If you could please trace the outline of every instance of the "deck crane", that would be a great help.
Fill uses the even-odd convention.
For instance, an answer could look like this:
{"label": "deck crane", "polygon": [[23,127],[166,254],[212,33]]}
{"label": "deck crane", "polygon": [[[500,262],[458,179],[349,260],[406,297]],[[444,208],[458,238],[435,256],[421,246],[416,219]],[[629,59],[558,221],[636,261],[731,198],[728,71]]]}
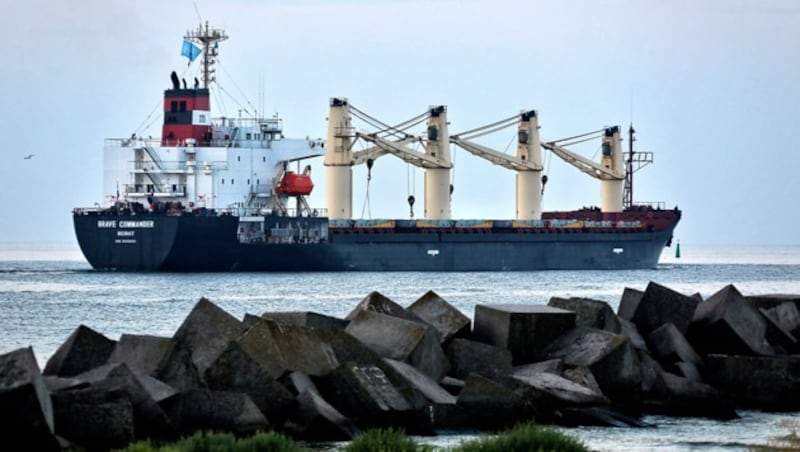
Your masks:
{"label": "deck crane", "polygon": [[[444,106],[432,107],[426,112],[395,126],[389,126],[371,117],[349,104],[347,98],[335,98],[331,100],[328,121],[328,137],[324,163],[326,170],[326,202],[330,219],[348,219],[352,217],[352,166],[370,162],[381,156],[389,154],[394,155],[411,164],[425,168],[425,217],[432,219],[450,219],[450,170],[452,166],[449,149],[449,135],[447,128],[446,110]],[[376,133],[357,132],[352,125],[352,115],[382,129]],[[404,130],[427,120],[427,135],[424,139],[406,134]],[[358,139],[374,144],[370,148],[360,151],[352,151],[353,146]],[[405,146],[416,141],[425,144],[425,152],[420,152]]]}
{"label": "deck crane", "polygon": [[[536,111],[531,110],[491,124],[470,130],[451,136],[450,142],[477,156],[485,159],[497,165],[517,171],[516,186],[516,219],[541,219],[542,210],[541,205],[543,180],[541,176],[542,168],[542,154],[540,145],[538,120]],[[514,157],[468,140],[509,127],[518,122],[517,147],[517,153]]]}
{"label": "deck crane", "polygon": [[[620,131],[619,126],[615,126],[554,141],[541,143],[542,147],[551,151],[560,158],[583,172],[601,181],[601,203],[600,207],[602,212],[623,212],[623,199],[624,181],[626,176],[625,163],[621,146]],[[566,149],[566,146],[593,139],[602,137],[602,155],[599,163],[593,161]]]}

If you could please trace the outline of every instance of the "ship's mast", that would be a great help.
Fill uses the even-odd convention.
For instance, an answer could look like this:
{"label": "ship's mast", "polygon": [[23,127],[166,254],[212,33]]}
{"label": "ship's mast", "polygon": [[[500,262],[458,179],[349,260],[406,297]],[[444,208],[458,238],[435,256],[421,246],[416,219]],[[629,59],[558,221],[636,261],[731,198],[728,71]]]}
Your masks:
{"label": "ship's mast", "polygon": [[216,63],[216,58],[218,55],[218,43],[228,38],[223,29],[211,29],[206,21],[205,26],[199,25],[197,30],[193,31],[188,31],[185,36],[186,39],[202,46],[203,54],[202,64],[203,68],[203,73],[202,78],[203,88],[208,88],[211,82],[215,81],[213,65]]}
{"label": "ship's mast", "polygon": [[626,164],[627,164],[624,186],[623,205],[624,210],[633,207],[633,165],[634,155],[633,144],[635,140],[635,131],[631,122],[629,129],[629,139],[628,141],[629,147]]}

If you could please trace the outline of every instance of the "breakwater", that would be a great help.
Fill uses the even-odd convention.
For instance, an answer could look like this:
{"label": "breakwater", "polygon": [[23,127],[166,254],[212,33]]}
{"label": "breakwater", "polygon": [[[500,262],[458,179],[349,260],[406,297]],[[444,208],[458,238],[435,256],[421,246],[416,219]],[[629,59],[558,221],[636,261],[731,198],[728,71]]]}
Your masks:
{"label": "breakwater", "polygon": [[346,440],[365,428],[391,425],[415,434],[431,434],[441,428],[497,429],[523,419],[562,425],[640,425],[639,416],[648,413],[733,419],[737,407],[798,411],[797,305],[799,296],[746,297],[730,284],[704,300],[698,295],[686,295],[652,282],[643,291],[625,289],[615,313],[607,303],[589,298],[551,298],[547,304],[476,304],[472,320],[432,291],[405,308],[376,292],[369,293],[346,317],[338,318],[312,312],[268,312],[237,319],[207,299],[200,299],[171,338],[125,334],[115,341],[84,325],[79,325],[39,372],[32,348],[18,349],[1,357],[3,422],[11,436],[52,449],[72,444],[88,447],[116,447],[142,437],[170,439],[203,428],[245,433],[272,428],[306,440]]}

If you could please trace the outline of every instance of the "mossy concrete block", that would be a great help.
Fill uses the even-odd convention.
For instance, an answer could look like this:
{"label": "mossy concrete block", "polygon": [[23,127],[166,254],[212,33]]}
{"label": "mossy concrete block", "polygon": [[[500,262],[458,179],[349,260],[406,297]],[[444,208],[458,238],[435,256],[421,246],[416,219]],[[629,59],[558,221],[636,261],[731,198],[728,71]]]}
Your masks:
{"label": "mossy concrete block", "polygon": [[54,414],[49,390],[39,368],[32,347],[25,347],[0,355],[0,433],[5,441],[11,444],[23,445],[38,450],[59,450],[59,444],[54,435]]}
{"label": "mossy concrete block", "polygon": [[171,338],[148,335],[122,334],[117,342],[111,354],[108,359],[108,363],[124,363],[133,370],[145,373],[149,375],[153,375],[157,372],[158,366],[171,346]]}
{"label": "mossy concrete block", "polygon": [[407,310],[414,314],[436,329],[441,338],[441,341],[444,345],[454,337],[468,337],[471,329],[471,320],[464,314],[433,291],[431,289],[410,305]]}
{"label": "mossy concrete block", "polygon": [[760,355],[771,355],[775,352],[766,339],[766,321],[756,309],[749,305],[739,291],[732,285],[727,285],[698,305],[688,333],[687,338],[697,351],[701,354]]}
{"label": "mossy concrete block", "polygon": [[575,312],[543,305],[505,304],[488,305],[478,304],[475,309],[473,335],[473,339],[502,348],[508,349],[511,353],[513,365],[519,365],[538,361],[542,359],[542,350],[555,339],[571,329],[575,326],[576,316]]}
{"label": "mossy concrete block", "polygon": [[576,326],[586,326],[616,333],[621,333],[621,326],[618,318],[609,304],[605,301],[579,297],[564,298],[558,297],[553,297],[548,301],[548,306],[564,309],[576,313]]}
{"label": "mossy concrete block", "polygon": [[47,375],[54,375],[62,377],[70,377],[102,365],[106,363],[115,346],[115,342],[102,334],[84,325],[79,325],[70,335],[67,339],[47,361],[42,374]]}
{"label": "mossy concrete block", "polygon": [[464,380],[471,373],[476,373],[491,378],[507,375],[512,371],[512,353],[507,349],[484,343],[460,338],[456,338],[449,343],[445,350],[451,365],[451,376]]}
{"label": "mossy concrete block", "polygon": [[651,281],[647,286],[643,294],[639,298],[638,294],[625,292],[621,301],[619,309],[619,316],[636,324],[639,333],[645,336],[655,329],[668,322],[672,322],[682,334],[686,334],[698,303],[696,298],[682,294],[669,288]]}

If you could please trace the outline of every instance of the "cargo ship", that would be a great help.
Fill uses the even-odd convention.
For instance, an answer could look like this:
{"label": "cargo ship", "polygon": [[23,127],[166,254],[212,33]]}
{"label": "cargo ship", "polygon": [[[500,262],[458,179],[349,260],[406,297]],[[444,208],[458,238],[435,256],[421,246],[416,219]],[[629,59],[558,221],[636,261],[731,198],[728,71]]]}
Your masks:
{"label": "cargo ship", "polygon": [[[281,118],[249,114],[232,117],[212,116],[210,100],[220,42],[228,38],[224,31],[205,24],[185,34],[182,51],[191,64],[198,56],[202,60],[192,84],[172,71],[170,87],[164,91],[162,137],[137,136],[104,140],[103,203],[72,209],[74,231],[83,255],[94,269],[112,271],[216,272],[235,271],[500,271],[636,269],[656,267],[664,247],[670,245],[682,211],[655,203],[633,203],[633,172],[652,162],[652,153],[633,151],[634,129],[629,127],[628,152],[623,151],[620,126],[608,127],[556,141],[540,141],[537,111],[531,110],[462,133],[450,133],[446,106],[438,105],[398,125],[389,125],[361,111],[343,97],[330,99],[327,138],[286,139]],[[451,146],[516,172],[516,216],[512,219],[454,219],[451,215]],[[423,217],[414,219],[414,195],[408,195],[409,217],[389,219],[353,218],[352,169],[363,164],[370,170],[376,158],[394,156],[425,170]],[[547,176],[543,174],[542,151],[552,153],[600,182],[600,206],[568,211],[542,212],[541,207]],[[501,152],[473,141],[478,137],[506,127],[516,127],[517,154]],[[314,188],[308,160],[324,158],[326,207],[312,207],[307,199]],[[595,162],[568,149],[570,145],[593,139],[600,140],[601,158]],[[359,118],[378,130],[360,130],[353,124]],[[409,129],[424,123],[423,132],[414,135]],[[360,141],[368,146],[356,152],[354,144]]]}

